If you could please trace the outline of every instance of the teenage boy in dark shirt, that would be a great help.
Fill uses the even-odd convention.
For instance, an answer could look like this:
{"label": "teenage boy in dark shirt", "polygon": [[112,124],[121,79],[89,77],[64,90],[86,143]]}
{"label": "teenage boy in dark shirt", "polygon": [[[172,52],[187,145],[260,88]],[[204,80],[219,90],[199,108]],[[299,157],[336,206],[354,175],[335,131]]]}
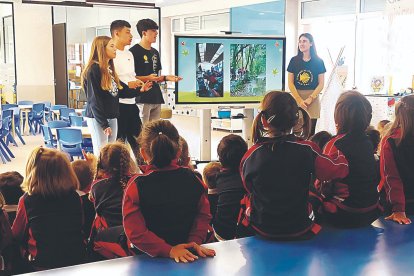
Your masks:
{"label": "teenage boy in dark shirt", "polygon": [[164,102],[159,83],[169,81],[177,82],[181,80],[181,77],[172,75],[161,75],[160,70],[162,69],[159,51],[150,46],[157,41],[156,40],[158,35],[158,25],[152,19],[143,19],[137,22],[136,28],[142,40],[139,43],[130,48],[130,50],[134,57],[135,71],[137,78],[144,82],[149,81],[153,81],[153,86],[148,92],[143,94],[139,97],[137,102],[143,105],[142,111],[143,115],[143,123],[154,120],[158,120],[160,118],[161,106]]}

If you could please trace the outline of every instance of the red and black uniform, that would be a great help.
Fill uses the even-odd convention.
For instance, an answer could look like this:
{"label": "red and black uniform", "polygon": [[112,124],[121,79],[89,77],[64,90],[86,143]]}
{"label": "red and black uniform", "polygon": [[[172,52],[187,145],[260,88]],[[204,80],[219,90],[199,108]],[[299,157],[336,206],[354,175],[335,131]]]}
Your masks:
{"label": "red and black uniform", "polygon": [[237,219],[241,208],[240,203],[246,193],[242,181],[240,174],[237,170],[222,169],[217,175],[216,179],[218,196],[217,208],[215,217],[213,219],[213,227],[217,238],[224,240],[234,239],[236,236]]}
{"label": "red and black uniform", "polygon": [[96,216],[92,226],[91,235],[91,242],[93,242],[94,247],[94,251],[107,258],[113,258],[127,256],[128,254],[125,248],[121,242],[122,237],[124,233],[122,225],[122,202],[124,194],[124,190],[119,181],[113,177],[107,177],[96,181],[92,186],[90,193],[90,200],[94,203],[96,214]]}
{"label": "red and black uniform", "polygon": [[16,218],[12,227],[13,237],[20,243],[23,256],[34,268],[39,269],[55,268],[79,264],[84,261],[85,253],[85,245],[83,237],[82,228],[83,221],[81,201],[79,196],[75,190],[64,195],[56,197],[44,197],[40,195],[32,195],[24,194],[19,201]]}
{"label": "red and black uniform", "polygon": [[248,225],[258,234],[267,238],[282,239],[291,239],[307,237],[319,232],[320,226],[314,223],[312,208],[309,202],[309,185],[313,175],[323,180],[328,180],[345,177],[348,173],[348,164],[342,153],[338,150],[330,156],[322,155],[318,146],[311,141],[299,141],[293,134],[277,138],[267,138],[251,147],[241,161],[240,170],[243,183],[248,194],[243,201],[246,205],[245,218],[243,224]]}
{"label": "red and black uniform", "polygon": [[161,169],[152,166],[148,167],[145,173],[141,175],[137,175],[131,179],[126,190],[123,203],[123,224],[128,240],[139,250],[151,256],[169,257],[171,247],[182,243],[193,242],[200,244],[205,241],[211,218],[208,201],[203,184],[193,171],[187,168],[178,166],[175,159],[170,165]]}
{"label": "red and black uniform", "polygon": [[324,197],[324,216],[331,224],[341,227],[357,227],[369,225],[380,215],[379,204],[379,194],[377,190],[376,173],[376,167],[373,146],[369,138],[363,131],[359,133],[350,133],[339,135],[331,139],[326,145],[323,153],[329,155],[339,150],[344,154],[349,166],[349,173],[346,177],[327,183],[320,184],[320,181],[316,183],[316,187],[320,190]]}
{"label": "red and black uniform", "polygon": [[381,175],[381,181],[379,186],[379,190],[385,188],[387,203],[391,205],[391,212],[405,212],[410,215],[414,214],[414,139],[406,139],[397,146],[396,140],[401,137],[401,129],[396,129],[391,135],[383,138],[381,145],[380,167]]}

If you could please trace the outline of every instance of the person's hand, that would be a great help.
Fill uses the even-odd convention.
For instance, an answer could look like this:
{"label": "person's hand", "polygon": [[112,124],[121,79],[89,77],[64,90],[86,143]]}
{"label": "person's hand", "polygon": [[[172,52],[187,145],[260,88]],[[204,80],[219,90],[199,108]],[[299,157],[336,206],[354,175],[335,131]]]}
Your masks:
{"label": "person's hand", "polygon": [[189,243],[187,244],[179,244],[171,248],[169,255],[171,259],[174,259],[177,263],[180,262],[189,263],[187,262],[192,262],[198,258],[199,257],[195,255],[190,252],[187,248],[193,248],[193,243]]}
{"label": "person's hand", "polygon": [[179,76],[169,75],[167,76],[166,76],[165,80],[168,81],[177,82],[182,80],[183,78]]}
{"label": "person's hand", "polygon": [[143,84],[141,87],[140,92],[146,92],[152,88],[153,82],[149,81],[148,81],[144,83]]}
{"label": "person's hand", "polygon": [[137,79],[137,80],[129,82],[128,83],[128,87],[132,89],[136,89],[138,87],[143,85],[144,84],[141,80]]}
{"label": "person's hand", "polygon": [[396,222],[400,224],[411,224],[411,220],[408,218],[406,216],[405,212],[393,212],[391,215],[385,218],[387,220],[391,220]]}
{"label": "person's hand", "polygon": [[96,156],[94,154],[87,152],[83,149],[82,150],[82,154],[85,160],[92,166],[96,163],[97,159],[96,161]]}
{"label": "person's hand", "polygon": [[313,100],[313,98],[312,97],[308,97],[304,102],[305,103],[307,107],[312,104]]}
{"label": "person's hand", "polygon": [[110,136],[112,133],[112,129],[110,127],[106,127],[108,128],[104,129],[104,133],[106,136]]}
{"label": "person's hand", "polygon": [[307,110],[307,104],[302,99],[298,99],[297,102],[298,106],[304,109],[305,110]]}
{"label": "person's hand", "polygon": [[217,254],[216,253],[213,249],[209,249],[200,245],[193,243],[193,247],[198,256],[200,256],[204,258],[208,256],[209,257],[213,257]]}

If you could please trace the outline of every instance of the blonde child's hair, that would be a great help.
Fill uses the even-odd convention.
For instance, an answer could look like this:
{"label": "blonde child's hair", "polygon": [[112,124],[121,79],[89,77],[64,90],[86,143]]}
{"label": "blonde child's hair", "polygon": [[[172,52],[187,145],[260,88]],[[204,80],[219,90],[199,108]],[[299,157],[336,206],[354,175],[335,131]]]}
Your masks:
{"label": "blonde child's hair", "polygon": [[24,191],[31,195],[42,195],[43,197],[54,196],[61,196],[73,190],[73,191],[79,188],[79,182],[70,164],[68,157],[62,152],[53,149],[49,149],[41,147],[36,147],[30,154],[26,166],[26,175],[21,186]]}
{"label": "blonde child's hair", "polygon": [[217,187],[216,178],[217,174],[219,173],[222,168],[222,166],[220,162],[209,162],[205,167],[202,174],[203,178],[203,180],[208,187],[210,189],[214,189]]}

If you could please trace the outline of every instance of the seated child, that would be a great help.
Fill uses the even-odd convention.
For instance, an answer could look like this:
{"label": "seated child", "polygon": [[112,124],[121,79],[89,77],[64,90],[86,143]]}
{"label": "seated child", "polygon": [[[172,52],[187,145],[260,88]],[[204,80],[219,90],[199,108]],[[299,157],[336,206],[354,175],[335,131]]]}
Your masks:
{"label": "seated child", "polygon": [[[71,165],[79,181],[80,185],[79,189],[77,191],[81,198],[84,215],[84,220],[83,231],[86,238],[88,238],[90,235],[92,224],[96,214],[95,209],[93,203],[89,199],[89,194],[93,180],[94,176],[93,170],[91,166],[91,162],[87,160],[83,160],[79,159],[72,162],[71,161]],[[94,156],[93,154],[89,154],[87,155]]]}
{"label": "seated child", "polygon": [[318,145],[321,150],[323,150],[323,149],[326,144],[332,137],[332,136],[329,132],[325,131],[320,131],[309,138],[309,140],[313,142]]}
{"label": "seated child", "polygon": [[379,188],[385,187],[388,213],[391,213],[386,219],[395,221],[400,224],[408,224],[412,222],[406,215],[414,215],[414,122],[414,95],[410,95],[402,98],[395,108],[395,120],[382,140],[381,145],[380,165],[381,171],[381,181]]}
{"label": "seated child", "polygon": [[11,205],[17,205],[20,197],[22,196],[24,192],[22,190],[20,186],[22,184],[23,180],[23,176],[19,173],[15,171],[10,172],[0,173],[0,191],[3,195],[6,203],[4,204]]}
{"label": "seated child", "polygon": [[177,166],[177,161],[179,150],[179,135],[177,129],[167,120],[157,120],[145,124],[138,140],[140,145],[140,152],[145,161],[149,166],[148,170],[142,175],[137,175],[132,178],[125,193],[122,209],[124,229],[128,239],[135,248],[151,256],[169,257],[178,262],[190,262],[199,258],[188,250],[192,248],[199,257],[215,256],[215,251],[200,246],[206,238],[209,223],[211,218],[208,201],[202,181],[189,168]]}
{"label": "seated child", "polygon": [[70,164],[68,157],[63,153],[53,149],[38,147],[31,152],[26,165],[26,176],[21,187],[27,192],[19,200],[16,218],[12,227],[13,236],[21,248],[22,256],[34,270],[41,270],[79,264],[84,261],[85,251],[85,244],[82,232],[82,209],[80,197],[76,192],[79,186],[78,180]]}
{"label": "seated child", "polygon": [[92,243],[95,251],[104,257],[109,259],[128,255],[128,251],[125,240],[123,242],[124,233],[122,225],[122,202],[124,195],[124,191],[131,176],[135,171],[135,166],[128,148],[124,143],[118,142],[105,145],[101,150],[97,164],[96,173],[96,179],[92,186],[90,193],[90,199],[93,203],[95,207],[96,215],[92,228],[90,239],[90,243]]}
{"label": "seated child", "polygon": [[210,212],[212,216],[212,221],[213,221],[216,213],[218,197],[216,177],[218,173],[221,169],[222,168],[221,163],[217,162],[209,162],[205,167],[203,171],[203,177],[202,177],[205,184],[207,185],[208,189],[208,198],[210,205]]}
{"label": "seated child", "polygon": [[380,136],[383,137],[384,135],[388,130],[388,129],[391,125],[389,120],[382,120],[378,123],[377,128],[377,129],[380,133]]}
{"label": "seated child", "polygon": [[323,216],[327,222],[335,226],[346,228],[367,226],[377,219],[380,213],[379,202],[379,194],[377,190],[377,186],[376,167],[374,155],[374,146],[365,132],[370,123],[372,115],[372,108],[370,103],[363,95],[356,91],[349,91],[341,94],[335,106],[334,117],[337,128],[337,135],[327,143],[324,149],[324,154],[330,154],[341,151],[348,162],[349,166],[349,173],[344,177],[337,177],[333,182],[326,182],[320,181],[315,184],[324,198]]}
{"label": "seated child", "polygon": [[297,124],[299,120],[299,109],[294,98],[289,93],[272,91],[266,94],[261,104],[261,111],[255,118],[253,128],[253,140],[256,144],[248,150],[241,161],[240,170],[243,185],[247,194],[243,200],[243,216],[241,222],[257,234],[264,237],[274,239],[302,239],[311,238],[322,228],[314,222],[314,214],[310,203],[309,184],[313,175],[326,181],[338,178],[345,177],[348,173],[348,165],[341,152],[337,151],[330,156],[322,155],[318,146],[311,141],[303,141],[292,134],[292,130]]}
{"label": "seated child", "polygon": [[223,137],[218,146],[217,151],[222,167],[216,178],[218,194],[217,212],[213,222],[213,226],[216,238],[221,241],[236,238],[236,233],[237,221],[241,207],[240,202],[246,193],[244,189],[239,170],[241,160],[247,151],[248,147],[246,142],[238,135],[231,134]]}

